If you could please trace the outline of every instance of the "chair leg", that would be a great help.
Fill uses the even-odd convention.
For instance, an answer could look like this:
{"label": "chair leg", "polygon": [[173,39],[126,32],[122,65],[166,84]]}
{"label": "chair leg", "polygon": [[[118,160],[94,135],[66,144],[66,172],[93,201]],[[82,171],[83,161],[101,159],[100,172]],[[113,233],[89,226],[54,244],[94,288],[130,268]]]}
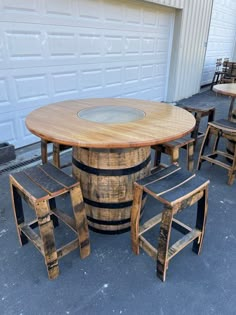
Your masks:
{"label": "chair leg", "polygon": [[60,168],[60,144],[56,143],[53,143],[53,164],[58,168]]}
{"label": "chair leg", "polygon": [[155,152],[154,161],[153,165],[154,167],[159,165],[161,162],[161,157],[162,149],[160,145],[156,145],[154,148]]}
{"label": "chair leg", "polygon": [[165,208],[162,214],[162,218],[159,235],[158,241],[157,258],[157,270],[156,268],[157,276],[164,282],[166,278],[166,273],[168,266],[168,251],[170,238],[173,215],[173,212],[171,208]]}
{"label": "chair leg", "polygon": [[208,209],[208,187],[206,187],[204,191],[204,194],[202,198],[198,201],[197,210],[196,228],[201,231],[201,233],[200,237],[194,240],[192,248],[192,251],[199,255],[201,251],[205,230],[206,221]]}
{"label": "chair leg", "polygon": [[42,202],[38,202],[35,208],[36,214],[38,218],[38,223],[40,234],[42,240],[45,263],[47,268],[49,279],[55,279],[59,274],[58,257],[55,244],[54,230],[52,221],[50,217],[50,211],[49,204],[45,201],[40,201]]}
{"label": "chair leg", "polygon": [[236,171],[236,141],[234,144],[234,151],[232,166],[228,174],[228,185],[232,185],[235,179]]}
{"label": "chair leg", "polygon": [[194,167],[194,146],[195,142],[190,142],[192,143],[187,144],[187,169],[191,172],[193,171]]}
{"label": "chair leg", "polygon": [[18,238],[21,246],[25,245],[28,241],[28,238],[23,234],[19,228],[19,225],[24,223],[25,222],[23,209],[22,200],[22,199],[17,189],[14,185],[11,184],[11,189],[12,203],[15,220],[17,229]]}
{"label": "chair leg", "polygon": [[200,124],[201,118],[202,117],[201,113],[196,113],[195,115],[196,123],[195,127],[191,135],[191,137],[195,139],[195,147],[196,149],[198,137]]}
{"label": "chair leg", "polygon": [[139,253],[139,229],[140,213],[142,205],[142,200],[143,190],[140,186],[136,185],[134,185],[133,200],[133,202],[131,212],[131,243],[133,252],[138,255]]}
{"label": "chair leg", "polygon": [[41,140],[41,159],[43,164],[47,163],[48,159],[47,158],[47,148],[48,142],[42,139]]}
{"label": "chair leg", "polygon": [[179,165],[179,148],[173,148],[171,152],[171,163],[174,164]]}
{"label": "chair leg", "polygon": [[210,133],[210,128],[212,128],[208,125],[205,135],[203,139],[199,153],[197,165],[197,170],[200,170],[201,166],[201,157],[204,153],[206,145],[205,141],[208,136],[209,131]]}
{"label": "chair leg", "polygon": [[[213,109],[209,111],[208,120],[208,122],[210,122],[214,121],[215,113],[215,109]],[[208,137],[206,139],[206,145],[208,145],[210,140],[210,134],[208,134]]]}
{"label": "chair leg", "polygon": [[80,257],[83,258],[87,257],[90,253],[90,246],[89,235],[87,219],[86,214],[85,207],[81,190],[79,186],[77,186],[70,190],[70,194],[73,211],[76,224],[77,233],[80,246]]}
{"label": "chair leg", "polygon": [[[51,218],[53,223],[54,228],[55,227],[59,226],[59,221],[57,217],[53,214],[51,214]],[[56,209],[56,203],[55,198],[53,198],[49,200],[50,209],[52,209],[50,210]]]}

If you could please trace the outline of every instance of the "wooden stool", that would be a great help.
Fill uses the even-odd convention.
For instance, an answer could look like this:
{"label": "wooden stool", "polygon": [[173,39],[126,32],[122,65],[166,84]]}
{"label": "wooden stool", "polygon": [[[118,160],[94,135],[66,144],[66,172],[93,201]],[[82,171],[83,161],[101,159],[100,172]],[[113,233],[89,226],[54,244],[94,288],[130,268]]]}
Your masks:
{"label": "wooden stool", "polygon": [[[208,122],[210,122],[214,120],[215,112],[215,107],[206,105],[196,105],[190,106],[192,105],[188,105],[182,104],[184,105],[180,105],[180,106],[188,111],[193,114],[196,120],[196,124],[194,129],[192,133],[191,132],[191,137],[195,139],[195,149],[197,144],[198,139],[204,137],[205,133],[205,132],[199,130],[201,119],[206,116],[208,116]],[[207,144],[209,139],[207,137]]]}
{"label": "wooden stool", "polygon": [[[56,167],[61,168],[67,167],[67,166],[71,165],[71,162],[63,165],[61,167],[60,158],[60,152],[67,149],[72,148],[69,146],[64,145],[57,143],[53,143],[53,163]],[[42,163],[44,164],[48,162],[48,152],[47,148],[49,143],[51,143],[52,142],[48,141],[41,139],[41,155]]]}
{"label": "wooden stool", "polygon": [[[208,187],[209,181],[199,177],[187,171],[182,170],[181,168],[175,165],[170,166],[140,180],[134,183],[134,198],[131,213],[131,231],[132,249],[135,254],[139,254],[139,247],[142,247],[145,252],[157,261],[157,276],[163,281],[165,281],[169,261],[180,251],[186,246],[193,241],[193,245],[192,250],[199,255],[202,247],[206,221],[208,205]],[[156,199],[164,205],[163,212],[155,216],[146,222],[141,226],[139,222],[140,218],[141,203],[143,193],[147,193]],[[186,208],[198,202],[196,224],[195,228],[191,228],[173,217],[176,214]],[[157,249],[142,235],[153,227],[160,222],[160,229]],[[169,244],[172,227],[185,235],[169,248]]]}
{"label": "wooden stool", "polygon": [[[236,123],[223,119],[222,119],[209,123],[208,124],[207,131],[200,150],[199,155],[197,167],[199,169],[201,168],[201,164],[203,161],[207,161],[211,163],[222,167],[228,170],[228,185],[232,185],[234,181],[236,172]],[[220,137],[224,138],[228,140],[232,143],[233,150],[232,154],[222,151],[218,150],[218,145]],[[205,141],[209,134],[215,135],[215,140],[213,143],[210,153],[205,155],[204,154],[206,144]],[[226,158],[224,162],[216,158],[219,156],[220,157],[222,156]],[[227,163],[227,160],[231,162]]]}
{"label": "wooden stool", "polygon": [[[84,258],[90,254],[90,247],[88,227],[87,222],[83,199],[79,183],[74,179],[55,167],[51,164],[42,164],[10,175],[10,185],[12,197],[12,203],[19,240],[22,246],[30,240],[41,253],[44,257],[48,273],[50,280],[55,278],[59,275],[58,259],[62,257],[79,247],[81,258]],[[74,231],[77,235],[76,239],[56,250],[54,231],[53,226],[58,226],[58,219],[62,220],[66,225]],[[74,215],[74,219],[62,211],[57,209],[55,198],[66,193],[70,193],[71,201]],[[28,223],[25,222],[22,201],[22,197],[35,212],[36,219]],[[39,228],[40,237],[34,230],[35,226]]]}
{"label": "wooden stool", "polygon": [[193,171],[194,165],[194,139],[192,138],[186,137],[182,137],[182,138],[169,142],[159,145],[155,145],[150,147],[155,150],[154,165],[155,166],[156,166],[160,165],[161,161],[161,153],[166,153],[164,154],[170,155],[171,161],[171,163],[178,165],[179,163],[179,150],[184,147],[187,151],[187,168],[189,171]]}

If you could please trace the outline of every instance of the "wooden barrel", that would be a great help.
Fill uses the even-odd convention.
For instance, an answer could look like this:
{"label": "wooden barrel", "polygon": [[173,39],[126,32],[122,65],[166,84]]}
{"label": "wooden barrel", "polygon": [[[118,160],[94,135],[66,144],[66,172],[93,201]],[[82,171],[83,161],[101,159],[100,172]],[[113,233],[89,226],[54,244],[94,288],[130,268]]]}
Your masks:
{"label": "wooden barrel", "polygon": [[[227,151],[228,153],[233,155],[234,153],[235,146],[235,142],[230,140],[228,140],[227,147]],[[236,109],[234,109],[232,113],[232,121],[236,123]],[[233,161],[229,159],[230,163],[231,162]]]}
{"label": "wooden barrel", "polygon": [[[88,222],[90,229],[100,233],[111,234],[123,233],[130,229],[130,213],[133,197],[133,185],[134,181],[150,174],[151,158],[151,147],[122,149],[102,149],[82,148],[73,147],[72,171],[74,176],[80,180],[87,214]],[[144,205],[146,197],[142,200]]]}

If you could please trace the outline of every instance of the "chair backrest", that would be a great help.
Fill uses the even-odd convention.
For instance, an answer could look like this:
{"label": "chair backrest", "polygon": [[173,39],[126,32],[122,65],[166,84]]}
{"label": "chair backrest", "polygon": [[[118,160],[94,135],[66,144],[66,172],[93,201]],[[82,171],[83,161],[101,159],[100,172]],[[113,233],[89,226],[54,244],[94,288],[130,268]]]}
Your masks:
{"label": "chair backrest", "polygon": [[218,58],[216,61],[216,71],[219,71],[222,64],[222,58]]}

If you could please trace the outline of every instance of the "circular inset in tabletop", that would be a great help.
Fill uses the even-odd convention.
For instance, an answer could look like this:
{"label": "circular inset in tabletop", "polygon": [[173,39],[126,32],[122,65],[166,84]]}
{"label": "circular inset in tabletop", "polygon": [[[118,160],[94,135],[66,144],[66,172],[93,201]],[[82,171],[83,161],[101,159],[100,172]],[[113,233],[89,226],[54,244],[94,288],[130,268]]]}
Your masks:
{"label": "circular inset in tabletop", "polygon": [[134,108],[133,108],[126,106],[100,106],[98,107],[88,108],[84,109],[79,112],[78,113],[78,117],[82,118],[82,119],[90,121],[100,123],[111,124],[128,123],[126,122],[136,121],[144,118],[146,113],[141,110]]}

